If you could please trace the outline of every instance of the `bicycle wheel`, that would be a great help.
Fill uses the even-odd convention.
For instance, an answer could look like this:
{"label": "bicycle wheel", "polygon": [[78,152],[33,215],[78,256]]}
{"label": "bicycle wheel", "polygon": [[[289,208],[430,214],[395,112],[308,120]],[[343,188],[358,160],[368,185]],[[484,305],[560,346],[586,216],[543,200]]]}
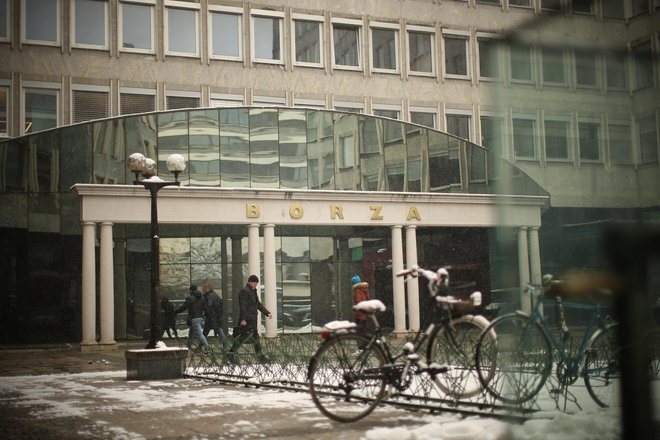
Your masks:
{"label": "bicycle wheel", "polygon": [[589,394],[598,405],[602,407],[618,406],[620,400],[619,396],[620,390],[620,381],[619,350],[616,338],[616,331],[617,324],[611,324],[606,327],[596,332],[590,341],[585,351],[586,357],[583,372],[584,381]]}
{"label": "bicycle wheel", "polygon": [[540,326],[532,321],[528,315],[520,314],[509,314],[496,319],[480,336],[476,352],[476,365],[479,378],[485,389],[495,398],[503,402],[511,404],[521,404],[533,398],[541,389],[552,369],[552,350],[550,341]]}
{"label": "bicycle wheel", "polygon": [[364,349],[370,338],[354,333],[348,333],[333,337],[322,344],[312,358],[309,366],[308,375],[310,393],[315,404],[322,413],[333,420],[341,422],[350,422],[358,420],[366,416],[373,411],[385,394],[386,390],[386,383],[382,368],[385,362],[385,355],[379,347],[374,346]]}
{"label": "bicycle wheel", "polygon": [[465,315],[448,323],[448,325],[438,325],[432,334],[427,347],[427,364],[445,365],[450,369],[446,372],[433,375],[434,382],[443,393],[456,399],[468,398],[480,393],[483,388],[477,374],[475,362],[475,353],[480,334],[487,328],[490,322],[481,316]]}

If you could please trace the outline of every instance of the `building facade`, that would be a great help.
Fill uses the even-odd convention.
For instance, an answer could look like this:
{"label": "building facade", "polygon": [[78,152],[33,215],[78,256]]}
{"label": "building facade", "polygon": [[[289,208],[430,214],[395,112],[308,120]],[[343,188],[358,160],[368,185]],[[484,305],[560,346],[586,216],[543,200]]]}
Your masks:
{"label": "building facade", "polygon": [[[70,324],[67,335],[79,335],[79,321],[61,318],[79,315],[80,277],[81,228],[76,196],[68,189],[76,183],[126,184],[125,154],[140,150],[160,160],[188,144],[189,186],[376,191],[490,193],[478,180],[486,182],[497,174],[487,163],[509,164],[499,192],[506,195],[549,193],[551,207],[544,211],[539,238],[542,270],[557,273],[606,265],[599,241],[604,226],[620,222],[658,222],[660,201],[658,137],[658,0],[425,0],[364,2],[271,0],[262,2],[138,0],[0,0],[0,135],[8,138],[2,144],[2,199],[3,269],[8,286],[3,295],[3,321],[13,331],[9,341],[39,343],[48,330]],[[454,252],[467,254],[490,236],[482,261],[488,261],[487,289],[498,290],[520,286],[519,233],[492,229],[472,235],[454,227],[446,231]],[[223,247],[208,237],[247,236],[243,227],[201,225],[198,233],[165,224],[162,254],[176,265],[181,242],[195,238],[214,255],[218,245],[222,258],[208,262],[221,265],[247,253],[247,242]],[[389,233],[356,226],[347,243],[362,242],[342,257],[356,263],[355,272],[387,270],[391,246]],[[125,243],[126,255],[114,263],[124,267],[125,284],[137,286],[146,264],[145,226],[125,224],[113,236],[136,238]],[[485,152],[465,142],[434,157],[429,140],[416,168],[408,136],[425,126],[485,147]],[[312,273],[316,233],[331,238],[336,230],[289,231],[281,225],[282,249],[289,240],[304,267],[295,273]],[[430,265],[468,260],[445,255],[447,248],[433,243],[444,233],[435,229],[424,242],[438,251],[420,259]],[[125,327],[141,327],[141,302],[128,295]],[[212,136],[207,132],[210,107],[237,107],[235,112],[219,112],[217,127],[231,127]],[[198,270],[191,264],[179,284],[204,279],[210,268]],[[475,167],[485,174],[471,181],[468,168],[481,157],[500,157]],[[293,321],[310,323],[304,303]],[[373,276],[374,287],[385,288],[391,279]],[[307,281],[281,277],[294,289]],[[407,161],[390,152],[404,145]],[[288,237],[307,237],[307,245],[294,244]],[[79,148],[80,136],[86,136],[91,149]],[[301,163],[299,146],[305,144],[307,156]],[[310,116],[311,109],[335,110]],[[198,107],[198,113],[170,111]],[[30,327],[45,329],[28,337]],[[72,126],[53,135],[49,129]],[[149,113],[140,119],[120,116]],[[275,116],[264,108],[279,106]],[[77,339],[57,336],[54,341]],[[300,108],[286,114],[282,108]]]}

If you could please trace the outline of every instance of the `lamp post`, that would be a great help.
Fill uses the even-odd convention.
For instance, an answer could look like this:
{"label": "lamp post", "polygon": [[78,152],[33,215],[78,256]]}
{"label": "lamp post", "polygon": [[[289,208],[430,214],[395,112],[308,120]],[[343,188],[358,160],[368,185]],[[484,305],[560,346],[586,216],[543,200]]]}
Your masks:
{"label": "lamp post", "polygon": [[[157,165],[155,161],[139,153],[132,153],[128,159],[128,167],[135,175],[134,185],[141,185],[151,193],[151,278],[150,339],[145,349],[154,349],[162,336],[159,297],[159,235],[157,205],[157,192],[165,186],[181,186],[177,176],[186,168],[185,158],[179,154],[173,154],[167,158],[167,169],[175,175],[175,182],[164,181],[157,176]],[[141,173],[144,179],[138,180]]]}

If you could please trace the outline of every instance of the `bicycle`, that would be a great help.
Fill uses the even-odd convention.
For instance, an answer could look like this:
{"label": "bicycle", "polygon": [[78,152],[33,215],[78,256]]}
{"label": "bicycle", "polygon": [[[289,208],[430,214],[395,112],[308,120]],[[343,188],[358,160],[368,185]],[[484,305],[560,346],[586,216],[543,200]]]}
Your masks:
{"label": "bicycle", "polygon": [[[556,376],[560,386],[564,389],[573,384],[581,377],[591,398],[601,407],[612,407],[618,397],[620,378],[616,337],[616,323],[601,313],[601,306],[597,303],[570,302],[562,299],[568,293],[561,282],[551,280],[551,276],[546,276],[542,286],[527,285],[525,290],[531,294],[533,306],[531,314],[519,311],[504,315],[494,320],[485,332],[493,331],[496,337],[492,339],[486,332],[480,337],[476,352],[476,368],[481,383],[490,395],[505,403],[519,405],[532,399],[538,394],[551,374],[555,354]],[[572,332],[568,327],[565,316],[565,308],[587,311],[590,315],[587,324],[582,333],[580,344],[576,349],[574,345],[575,337],[580,337],[580,331]],[[543,313],[544,306],[555,306],[557,311],[557,327],[553,329],[552,325]]]}
{"label": "bicycle", "polygon": [[[369,300],[356,304],[353,309],[368,316],[373,325],[373,333],[367,334],[356,331],[356,324],[348,321],[333,321],[325,325],[321,336],[323,341],[311,359],[308,370],[308,381],[310,393],[317,408],[327,417],[340,422],[350,422],[358,420],[370,414],[390,390],[405,391],[412,383],[415,375],[428,374],[440,389],[455,398],[471,396],[481,392],[482,388],[474,368],[474,351],[478,337],[490,324],[483,316],[466,315],[452,320],[452,312],[466,312],[481,304],[481,292],[473,292],[469,300],[461,300],[448,295],[448,272],[443,267],[436,272],[415,267],[399,272],[397,276],[425,276],[429,281],[429,290],[440,313],[440,318],[436,324],[430,324],[425,330],[419,329],[412,339],[404,343],[400,351],[396,354],[384,336],[375,314],[385,311],[385,305],[379,300]],[[425,356],[420,354],[427,339]]]}

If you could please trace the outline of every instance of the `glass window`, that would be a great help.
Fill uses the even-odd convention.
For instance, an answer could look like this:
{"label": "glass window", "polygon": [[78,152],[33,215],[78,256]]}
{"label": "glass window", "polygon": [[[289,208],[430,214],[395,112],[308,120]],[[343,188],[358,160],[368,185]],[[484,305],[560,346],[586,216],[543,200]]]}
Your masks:
{"label": "glass window", "polygon": [[544,121],[545,139],[545,152],[547,160],[565,160],[569,159],[569,132],[570,125],[568,121],[551,120],[545,119]]}
{"label": "glass window", "polygon": [[578,136],[580,155],[580,159],[586,161],[597,161],[601,160],[601,150],[600,123],[596,122],[588,122],[580,121],[578,124]]}
{"label": "glass window", "polygon": [[316,21],[297,19],[293,21],[294,25],[294,30],[295,60],[297,64],[308,65],[322,66],[322,22]]}
{"label": "glass window", "polygon": [[360,35],[360,26],[342,23],[333,23],[333,36],[334,62],[335,66],[360,68],[361,64],[361,59],[360,50],[361,46]]}
{"label": "glass window", "polygon": [[593,15],[594,13],[594,0],[572,0],[572,13],[586,14]]}
{"label": "glass window", "polygon": [[561,1],[563,0],[541,0],[541,5],[542,9],[553,10],[560,10],[561,8]]}
{"label": "glass window", "polygon": [[154,27],[154,6],[149,4],[143,4],[120,2],[121,14],[120,30],[121,40],[121,47],[125,50],[153,53]]}
{"label": "glass window", "polygon": [[24,41],[29,42],[34,42],[58,44],[60,41],[60,0],[23,0],[22,4],[23,8],[24,25],[23,28]]}
{"label": "glass window", "polygon": [[257,188],[280,188],[279,140],[278,109],[262,109],[254,108],[249,110],[250,156],[250,168],[251,186]]}
{"label": "glass window", "polygon": [[167,53],[179,55],[190,55],[195,56],[199,54],[198,43],[198,10],[168,7],[165,9],[167,17]]}
{"label": "glass window", "polygon": [[631,0],[632,12],[632,16],[635,16],[647,13],[649,12],[649,4],[648,0]]}
{"label": "glass window", "polygon": [[252,16],[253,29],[252,40],[253,56],[253,60],[261,62],[271,62],[282,63],[282,54],[281,50],[282,42],[282,32],[281,28],[282,24],[282,19],[278,17],[262,16]]}
{"label": "glass window", "polygon": [[630,124],[626,123],[608,123],[610,160],[614,163],[625,164],[632,164],[632,153],[631,130]]}
{"label": "glass window", "polygon": [[107,118],[109,114],[109,91],[81,90],[73,89],[72,94],[72,122],[77,123],[97,119]]}
{"label": "glass window", "polygon": [[603,16],[608,18],[612,18],[625,19],[625,7],[624,9],[625,2],[620,0],[601,0],[602,4]]}
{"label": "glass window", "polygon": [[460,114],[446,114],[447,128],[447,133],[457,136],[464,139],[469,140],[470,138],[470,115]]}
{"label": "glass window", "polygon": [[248,109],[244,108],[228,108],[219,110],[220,116],[220,124],[221,186],[228,187],[249,187],[250,183],[249,156],[250,149],[249,138],[249,118]]}
{"label": "glass window", "polygon": [[481,116],[480,120],[481,126],[481,145],[488,150],[496,153],[500,155],[504,155],[503,142],[503,130],[504,120],[502,117],[492,116]]}
{"label": "glass window", "polygon": [[142,93],[136,93],[124,92],[120,94],[120,114],[124,115],[129,114],[152,112],[156,110],[155,103],[155,93],[144,94]]}
{"label": "glass window", "polygon": [[633,50],[635,73],[635,89],[640,89],[650,87],[652,87],[654,83],[653,78],[653,67],[652,58],[651,41],[646,42],[634,47]]}
{"label": "glass window", "polygon": [[412,73],[434,73],[434,34],[427,32],[408,31],[408,44],[409,68]]}
{"label": "glass window", "polygon": [[535,139],[535,120],[526,118],[513,118],[512,122],[513,134],[513,144],[515,156],[518,158],[536,158]]}
{"label": "glass window", "polygon": [[210,11],[210,20],[211,36],[210,41],[212,57],[238,60],[242,59],[242,16],[239,14],[235,14],[217,11]]}
{"label": "glass window", "polygon": [[497,40],[489,39],[478,39],[479,51],[479,72],[480,78],[500,78],[499,58],[500,59],[498,51],[499,43]]}
{"label": "glass window", "polygon": [[211,94],[210,101],[210,107],[234,107],[243,105],[243,95],[213,94]]}
{"label": "glass window", "polygon": [[372,40],[372,68],[375,70],[385,70],[398,71],[398,31],[393,29],[377,28],[372,28],[371,32]]}
{"label": "glass window", "polygon": [[594,87],[598,86],[597,65],[596,55],[593,51],[575,50],[575,58],[576,80],[577,86],[590,87]]}
{"label": "glass window", "polygon": [[564,53],[562,49],[548,48],[542,48],[542,66],[543,82],[546,84],[565,84],[566,82],[564,57]]}
{"label": "glass window", "polygon": [[511,77],[512,81],[519,81],[530,82],[533,80],[532,71],[532,66],[531,47],[516,45],[511,47],[510,57]]}
{"label": "glass window", "polygon": [[658,162],[658,136],[655,116],[648,117],[638,120],[638,125],[640,144],[641,161],[644,163],[649,162]]}
{"label": "glass window", "polygon": [[509,0],[509,5],[511,6],[530,7],[531,7],[531,0]]}
{"label": "glass window", "polygon": [[610,89],[625,89],[628,87],[627,74],[627,68],[626,64],[627,54],[624,52],[620,52],[616,53],[608,52],[605,57],[607,81],[607,87]]}
{"label": "glass window", "polygon": [[90,46],[107,47],[106,39],[107,31],[107,1],[91,0],[75,0],[73,11],[74,29],[73,37],[75,45]]}
{"label": "glass window", "polygon": [[436,125],[435,120],[436,122],[436,113],[431,112],[410,111],[410,118],[411,122],[417,124],[425,126],[431,128],[435,129]]}
{"label": "glass window", "polygon": [[9,87],[0,86],[0,137],[8,135],[8,107]]}
{"label": "glass window", "polygon": [[25,88],[24,93],[24,133],[31,133],[56,127],[58,122],[59,90],[51,89]]}
{"label": "glass window", "polygon": [[196,108],[200,106],[200,96],[168,95],[166,98],[166,105],[167,109],[175,109]]}
{"label": "glass window", "polygon": [[0,0],[0,41],[9,41],[10,26],[9,15],[9,0]]}
{"label": "glass window", "polygon": [[279,125],[280,183],[280,188],[307,188],[308,176],[308,161],[306,131],[306,126],[307,122],[305,110],[279,110]]}
{"label": "glass window", "polygon": [[445,74],[450,75],[461,76],[466,77],[468,74],[468,51],[467,47],[468,39],[464,37],[449,35],[444,35],[445,61]]}
{"label": "glass window", "polygon": [[382,109],[374,108],[373,110],[373,114],[377,116],[380,116],[395,119],[399,119],[400,111],[398,110],[392,109],[388,109],[380,108]]}

